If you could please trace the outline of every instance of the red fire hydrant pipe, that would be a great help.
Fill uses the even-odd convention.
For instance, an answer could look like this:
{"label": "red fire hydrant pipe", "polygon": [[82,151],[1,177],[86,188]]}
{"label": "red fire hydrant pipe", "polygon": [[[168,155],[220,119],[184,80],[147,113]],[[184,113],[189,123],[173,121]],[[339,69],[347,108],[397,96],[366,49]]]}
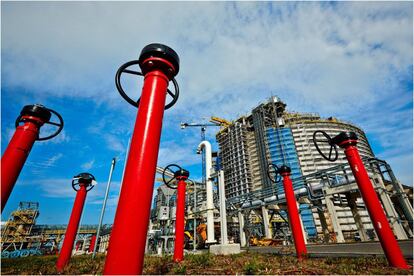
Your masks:
{"label": "red fire hydrant pipe", "polygon": [[142,274],[147,234],[156,169],[166,94],[169,81],[177,69],[167,59],[150,57],[142,61],[140,65],[145,77],[137,116],[126,166],[125,173],[113,227],[109,243],[108,252],[104,268],[104,274]]}
{"label": "red fire hydrant pipe", "polygon": [[89,247],[88,251],[91,252],[93,252],[96,241],[96,235],[93,235],[91,238]]}
{"label": "red fire hydrant pipe", "polygon": [[185,179],[181,178],[178,183],[177,194],[176,215],[175,232],[175,236],[174,253],[173,260],[176,262],[180,262],[183,260],[184,244],[185,217],[185,200],[186,184]]}
{"label": "red fire hydrant pipe", "polygon": [[283,178],[283,183],[288,212],[289,221],[293,237],[297,255],[298,259],[302,259],[307,254],[307,250],[304,239],[300,220],[299,216],[299,212],[297,206],[297,202],[295,197],[293,188],[293,184],[290,177],[291,169],[284,165],[280,167],[279,171]]}
{"label": "red fire hydrant pipe", "polygon": [[38,136],[40,127],[44,124],[40,118],[35,118],[38,120],[32,121],[27,121],[22,125],[17,127],[15,132],[1,159],[1,210],[2,212],[12,191],[16,181],[30,152],[31,149]]}
{"label": "red fire hydrant pipe", "polygon": [[[42,105],[38,104],[24,106],[15,122],[16,130],[3,155],[1,161],[1,210],[2,212],[6,204],[21,171],[34,143],[37,140],[47,140],[52,138],[59,134],[63,128],[63,120],[60,114],[53,110],[49,109]],[[39,132],[42,125],[50,124],[59,128],[52,134],[46,137],[39,138]],[[53,112],[59,119],[60,123],[51,122],[49,121]],[[24,125],[19,125],[22,121]]]}
{"label": "red fire hydrant pipe", "polygon": [[344,148],[345,154],[357,183],[362,197],[366,206],[372,222],[375,229],[384,252],[390,265],[398,268],[407,269],[409,268],[406,262],[385,214],[381,204],[370,180],[367,172],[364,166],[356,146],[357,142],[357,137],[355,133],[349,132],[344,132],[333,138],[341,148]]}
{"label": "red fire hydrant pipe", "polygon": [[86,184],[80,183],[80,187],[77,192],[75,200],[72,211],[66,231],[65,236],[61,250],[56,264],[56,268],[59,272],[63,271],[64,267],[68,264],[72,254],[73,246],[76,236],[84,205],[87,193]]}

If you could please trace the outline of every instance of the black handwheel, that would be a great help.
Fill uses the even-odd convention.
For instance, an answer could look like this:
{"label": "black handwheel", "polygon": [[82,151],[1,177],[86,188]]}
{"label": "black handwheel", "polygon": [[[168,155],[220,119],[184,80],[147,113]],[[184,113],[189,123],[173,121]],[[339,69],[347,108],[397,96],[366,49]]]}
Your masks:
{"label": "black handwheel", "polygon": [[[332,138],[324,131],[318,130],[314,132],[313,137],[313,142],[317,150],[322,157],[327,160],[332,162],[337,160],[338,156],[338,152],[337,147],[335,143],[333,143]],[[329,153],[328,155],[325,155],[321,150],[318,144],[320,143],[327,144],[330,146]],[[322,134],[323,138],[317,138],[318,134]],[[333,151],[335,152],[334,156],[332,156]]]}
{"label": "black handwheel", "polygon": [[[182,170],[183,169],[179,166],[175,164],[171,164],[166,167],[165,168],[162,174],[163,181],[165,185],[172,189],[177,189],[178,186],[177,181],[172,182],[174,181],[172,180],[178,180],[176,179],[175,175],[176,171]],[[168,172],[175,176],[174,177],[172,177],[168,180],[166,180],[166,172]],[[177,170],[172,170],[171,168],[177,168]]]}
{"label": "black handwheel", "polygon": [[267,173],[270,180],[274,183],[279,183],[281,180],[281,176],[279,172],[279,168],[276,164],[272,164],[272,163],[268,165],[268,168]]}
{"label": "black handwheel", "polygon": [[[42,106],[42,108],[54,114],[55,114],[59,121],[58,123],[49,121],[49,120],[44,122],[44,124],[48,124],[50,125],[57,126],[58,128],[54,133],[48,136],[44,137],[38,137],[37,140],[40,141],[48,140],[55,137],[56,136],[62,131],[64,124],[64,122],[62,117],[60,114],[53,110]],[[15,122],[15,126],[16,128],[18,127],[20,122],[24,122],[26,120],[22,117],[24,117],[24,115],[19,115],[16,120]]]}
{"label": "black handwheel", "polygon": [[96,185],[96,181],[94,176],[92,174],[88,173],[80,173],[80,174],[75,176],[72,180],[72,188],[76,191],[78,191],[79,190],[81,181],[78,180],[82,179],[82,183],[87,185],[87,189],[85,190],[89,191]]}
{"label": "black handwheel", "polygon": [[[121,77],[122,73],[126,73],[141,76],[143,76],[142,72],[127,69],[128,67],[139,64],[139,60],[135,60],[127,62],[126,63],[120,66],[116,73],[115,77],[115,81],[116,87],[122,97],[129,103],[134,106],[138,108],[139,106],[140,99],[139,97],[137,101],[135,101],[128,96],[123,89],[122,85],[121,84]],[[179,87],[177,82],[174,77],[172,80],[174,87],[175,93],[171,92],[171,90],[167,89],[167,95],[171,95],[172,99],[165,107],[165,111],[171,107],[177,102],[179,95]]]}

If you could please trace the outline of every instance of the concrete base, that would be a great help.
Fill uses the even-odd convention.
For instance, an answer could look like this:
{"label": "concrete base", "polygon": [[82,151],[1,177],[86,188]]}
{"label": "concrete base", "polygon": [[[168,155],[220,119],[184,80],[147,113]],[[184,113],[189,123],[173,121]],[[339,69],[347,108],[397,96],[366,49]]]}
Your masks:
{"label": "concrete base", "polygon": [[211,245],[210,248],[210,253],[216,255],[225,255],[238,254],[241,252],[240,249],[240,244],[227,244],[223,245],[219,244],[220,245]]}

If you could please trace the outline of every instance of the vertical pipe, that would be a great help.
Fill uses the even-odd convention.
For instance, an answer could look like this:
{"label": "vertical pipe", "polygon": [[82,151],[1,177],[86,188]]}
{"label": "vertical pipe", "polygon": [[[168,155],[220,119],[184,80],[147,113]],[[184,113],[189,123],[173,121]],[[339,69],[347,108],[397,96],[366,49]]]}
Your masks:
{"label": "vertical pipe", "polygon": [[2,212],[11,193],[19,175],[28,156],[33,145],[39,134],[39,129],[42,124],[26,121],[23,126],[18,126],[1,159],[1,210]]}
{"label": "vertical pipe", "polygon": [[77,192],[75,200],[72,211],[67,228],[65,233],[65,237],[63,243],[56,265],[57,271],[62,272],[64,268],[68,263],[72,253],[73,246],[76,236],[77,230],[79,226],[80,219],[85,201],[87,192],[86,185],[81,183],[80,188]]}
{"label": "vertical pipe", "polygon": [[97,242],[94,244],[92,257],[93,259],[96,255],[97,246],[99,242],[100,237],[100,233],[103,219],[105,211],[106,205],[107,200],[110,188],[110,185],[114,168],[116,163],[116,158],[113,158],[111,164],[108,180],[104,198],[102,207],[99,221],[97,231],[96,238],[97,236]]}
{"label": "vertical pipe", "polygon": [[94,234],[91,238],[88,251],[90,252],[94,252],[93,251],[96,247],[97,241],[96,243],[97,239],[97,236],[95,235]]}
{"label": "vertical pipe", "polygon": [[228,244],[227,225],[226,201],[225,193],[224,180],[224,171],[220,170],[218,175],[219,183],[219,191],[220,207],[221,227],[221,244],[223,245]]}
{"label": "vertical pipe", "polygon": [[128,140],[127,149],[125,153],[125,156],[123,169],[121,181],[118,197],[117,203],[119,201],[120,193],[121,193],[122,185],[124,178],[126,166],[129,152],[130,151],[131,137]]}
{"label": "vertical pipe", "polygon": [[286,199],[287,206],[288,210],[289,222],[293,236],[297,255],[298,259],[302,259],[307,253],[307,251],[303,234],[297,206],[297,202],[295,197],[293,188],[293,184],[290,177],[290,168],[286,166],[281,166],[280,171],[283,178],[283,182]]}
{"label": "vertical pipe", "polygon": [[269,218],[268,211],[266,208],[267,207],[263,205],[261,208],[262,213],[263,223],[265,235],[266,238],[271,239],[272,237],[272,231],[271,231]]}
{"label": "vertical pipe", "polygon": [[198,148],[200,152],[204,148],[206,156],[206,197],[207,219],[207,239],[206,243],[216,243],[215,237],[214,230],[214,213],[213,190],[213,184],[211,178],[212,160],[212,156],[211,145],[208,141],[204,141],[199,144]]}
{"label": "vertical pipe", "polygon": [[244,217],[241,209],[240,211],[239,209],[238,213],[239,229],[240,243],[241,247],[245,247],[247,245],[246,236],[244,230]]}
{"label": "vertical pipe", "polygon": [[366,170],[363,164],[356,146],[356,141],[351,141],[347,140],[339,145],[345,149],[345,154],[357,183],[362,197],[364,201],[380,242],[390,265],[398,268],[407,269],[409,268],[403,256],[400,248],[389,225],[388,221],[380,202],[370,180]]}
{"label": "vertical pipe", "polygon": [[196,181],[194,181],[194,208],[193,212],[194,216],[193,236],[193,251],[196,251],[197,231],[196,227],[197,227],[196,215],[197,197],[196,185]]}
{"label": "vertical pipe", "polygon": [[182,179],[178,182],[176,206],[177,204],[176,211],[175,232],[175,236],[174,253],[173,260],[176,262],[180,262],[183,260],[184,242],[184,236],[185,222],[184,218],[185,212],[185,202],[186,182]]}
{"label": "vertical pipe", "polygon": [[[109,243],[108,252],[104,269],[104,274],[142,274],[146,239],[148,227],[156,168],[166,96],[169,79],[161,70],[155,70],[145,75],[143,88],[130,148],[117,210]],[[132,219],[139,214],[139,219]]]}

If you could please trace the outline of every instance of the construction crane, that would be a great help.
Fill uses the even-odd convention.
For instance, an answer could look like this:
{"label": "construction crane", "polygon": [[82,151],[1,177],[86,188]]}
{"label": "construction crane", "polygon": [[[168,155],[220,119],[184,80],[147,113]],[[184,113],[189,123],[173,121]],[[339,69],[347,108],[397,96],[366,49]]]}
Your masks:
{"label": "construction crane", "polygon": [[[201,129],[201,141],[204,141],[205,139],[205,132],[207,127],[210,126],[214,126],[216,127],[221,125],[217,123],[181,123],[180,125],[182,130],[188,127],[200,127]],[[201,155],[202,155],[202,182],[204,185],[205,181],[205,174],[206,176],[205,168],[205,155],[204,150]]]}
{"label": "construction crane", "polygon": [[210,119],[210,122],[220,125],[220,126],[225,128],[226,127],[230,126],[233,123],[229,121],[221,118],[212,116]]}
{"label": "construction crane", "polygon": [[[222,129],[227,127],[232,124],[231,122],[221,118],[212,116],[209,121],[211,122],[209,123],[181,123],[180,125],[182,130],[188,127],[200,127],[201,129],[201,141],[205,141],[205,132],[207,127],[210,126],[218,126],[222,128]],[[202,182],[205,183],[205,154],[206,153],[202,152]]]}

